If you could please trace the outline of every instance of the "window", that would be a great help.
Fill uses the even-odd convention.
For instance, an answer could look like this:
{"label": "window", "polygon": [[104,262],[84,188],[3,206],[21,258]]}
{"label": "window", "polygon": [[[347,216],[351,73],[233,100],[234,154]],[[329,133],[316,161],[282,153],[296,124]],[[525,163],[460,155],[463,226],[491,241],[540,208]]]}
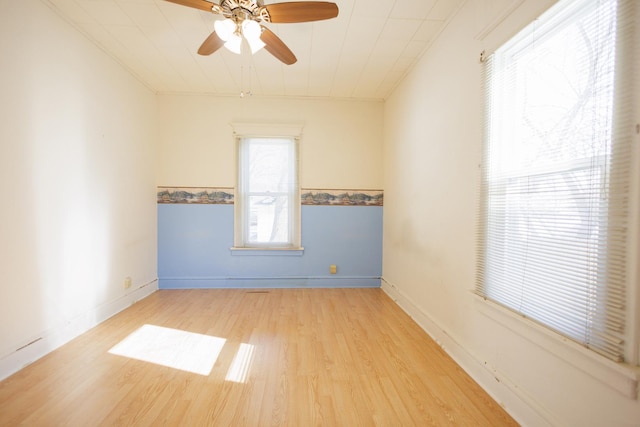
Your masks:
{"label": "window", "polygon": [[616,361],[625,359],[626,307],[629,197],[628,191],[631,172],[632,136],[631,109],[631,35],[626,32],[634,26],[627,20],[635,0],[561,0],[558,4],[489,57],[485,65],[486,119],[476,293],[519,313]]}
{"label": "window", "polygon": [[294,137],[239,137],[237,141],[238,147],[238,176],[236,196],[236,247],[241,248],[278,249],[298,249],[300,245],[300,194],[298,184],[298,143]]}

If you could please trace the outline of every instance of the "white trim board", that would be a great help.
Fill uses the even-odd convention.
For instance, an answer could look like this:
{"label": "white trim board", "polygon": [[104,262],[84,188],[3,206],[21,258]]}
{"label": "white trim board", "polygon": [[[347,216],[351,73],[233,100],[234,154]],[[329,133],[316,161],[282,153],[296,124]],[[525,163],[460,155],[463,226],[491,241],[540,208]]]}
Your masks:
{"label": "white trim board", "polygon": [[380,277],[358,276],[341,277],[329,276],[288,277],[161,277],[159,280],[159,288],[163,290],[166,289],[258,289],[281,288],[380,288]]}

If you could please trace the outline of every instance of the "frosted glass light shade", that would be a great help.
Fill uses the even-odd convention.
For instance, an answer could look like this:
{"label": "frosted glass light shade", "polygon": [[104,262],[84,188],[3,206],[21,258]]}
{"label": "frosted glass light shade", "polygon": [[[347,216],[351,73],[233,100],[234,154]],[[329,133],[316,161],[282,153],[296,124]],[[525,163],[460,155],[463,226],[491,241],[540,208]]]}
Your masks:
{"label": "frosted glass light shade", "polygon": [[230,19],[226,19],[224,20],[219,20],[214,22],[214,27],[217,34],[223,41],[227,42],[236,30],[236,24]]}
{"label": "frosted glass light shade", "polygon": [[260,25],[256,21],[250,20],[245,20],[242,24],[242,30],[243,34],[249,45],[253,54],[263,48],[265,44],[260,38],[262,31]]}
{"label": "frosted glass light shade", "polygon": [[242,38],[238,35],[234,33],[229,38],[224,45],[227,49],[234,53],[238,54],[242,54],[241,53]]}

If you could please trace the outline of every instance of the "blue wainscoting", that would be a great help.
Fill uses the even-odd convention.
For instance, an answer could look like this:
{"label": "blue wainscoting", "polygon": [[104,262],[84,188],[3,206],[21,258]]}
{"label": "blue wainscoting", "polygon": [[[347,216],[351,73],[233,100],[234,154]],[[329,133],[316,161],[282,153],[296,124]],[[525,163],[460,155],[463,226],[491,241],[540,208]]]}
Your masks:
{"label": "blue wainscoting", "polygon": [[[234,205],[216,204],[158,204],[158,265],[159,285],[161,289],[208,288],[281,288],[304,287],[380,287],[382,265],[382,232],[383,206],[302,206],[302,237],[303,253],[293,256],[275,251],[260,251],[252,254],[232,252],[234,229]],[[330,264],[337,264],[337,274],[329,274]]]}

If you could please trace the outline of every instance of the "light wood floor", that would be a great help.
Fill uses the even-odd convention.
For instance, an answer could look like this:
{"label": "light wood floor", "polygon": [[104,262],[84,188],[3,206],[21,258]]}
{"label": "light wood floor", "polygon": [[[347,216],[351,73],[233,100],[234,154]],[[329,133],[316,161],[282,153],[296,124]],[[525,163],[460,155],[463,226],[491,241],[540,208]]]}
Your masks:
{"label": "light wood floor", "polygon": [[[0,383],[0,425],[145,426],[436,426],[511,426],[517,424],[432,341],[414,322],[379,289],[304,289],[256,291],[238,290],[199,290],[159,291]],[[200,373],[189,372],[191,366],[205,370]],[[152,364],[134,358],[157,361]]]}

